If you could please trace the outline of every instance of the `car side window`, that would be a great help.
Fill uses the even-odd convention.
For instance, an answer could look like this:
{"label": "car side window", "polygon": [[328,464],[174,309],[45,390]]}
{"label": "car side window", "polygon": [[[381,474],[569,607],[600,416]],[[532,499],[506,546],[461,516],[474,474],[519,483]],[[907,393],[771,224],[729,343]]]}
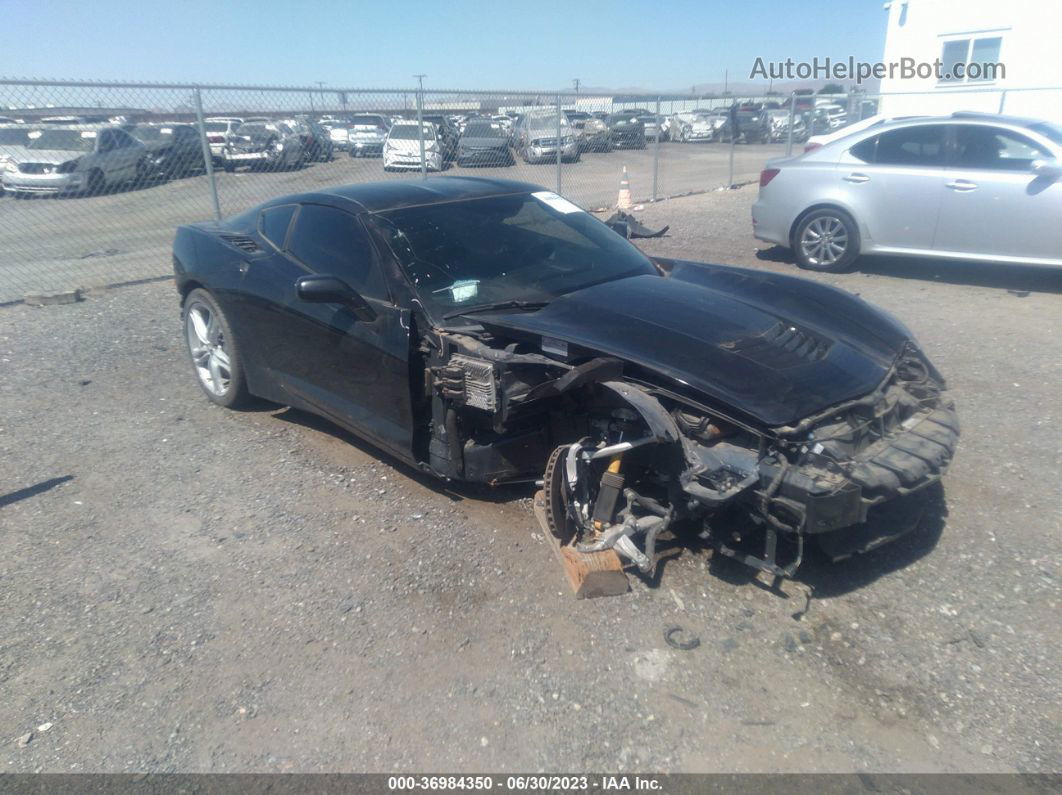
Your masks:
{"label": "car side window", "polygon": [[382,278],[375,262],[374,250],[367,234],[357,218],[343,210],[321,205],[306,204],[301,206],[287,245],[288,252],[315,273],[338,276],[363,295],[380,298],[385,296]]}
{"label": "car side window", "polygon": [[1032,163],[1035,159],[1051,157],[1049,153],[1022,135],[1002,128],[978,125],[956,125],[955,136],[955,164],[966,168],[1030,172]]}
{"label": "car side window", "polygon": [[134,139],[126,133],[122,131],[115,130],[113,133],[115,138],[115,143],[117,148],[126,148],[134,145]]}
{"label": "car side window", "polygon": [[261,212],[258,225],[259,233],[268,241],[278,249],[283,250],[292,217],[298,206],[293,204],[269,208]]}
{"label": "car side window", "polygon": [[97,143],[97,151],[101,153],[109,152],[116,148],[113,132],[109,130],[105,130],[100,132]]}
{"label": "car side window", "polygon": [[877,136],[876,150],[874,162],[878,164],[923,167],[933,167],[945,165],[945,125],[917,125],[888,131]]}
{"label": "car side window", "polygon": [[876,149],[879,136],[874,136],[860,142],[849,149],[849,154],[862,161],[868,163],[874,163],[876,156]]}

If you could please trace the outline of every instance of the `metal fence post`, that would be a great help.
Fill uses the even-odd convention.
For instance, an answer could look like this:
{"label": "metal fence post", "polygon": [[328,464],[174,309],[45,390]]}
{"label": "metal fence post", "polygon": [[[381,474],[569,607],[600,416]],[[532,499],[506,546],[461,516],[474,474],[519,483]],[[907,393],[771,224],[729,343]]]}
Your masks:
{"label": "metal fence post", "polygon": [[998,113],[1003,115],[1006,98],[1007,92],[1005,89],[1001,91]]}
{"label": "metal fence post", "polygon": [[215,220],[221,222],[221,213],[215,175],[213,167],[213,160],[206,133],[202,106],[200,88],[196,87],[193,92],[198,129],[205,167],[212,199]]}
{"label": "metal fence post", "polygon": [[734,182],[734,160],[736,141],[740,131],[737,121],[737,105],[736,100],[732,106],[729,121],[731,129],[731,137],[729,153],[729,166],[727,188],[733,187]]}
{"label": "metal fence post", "polygon": [[658,176],[659,154],[660,139],[662,134],[662,123],[660,114],[661,102],[660,97],[657,97],[655,109],[657,132],[654,143],[653,156],[652,202],[656,202],[658,193]]}
{"label": "metal fence post", "polygon": [[561,115],[562,111],[561,104],[561,94],[556,95],[556,111],[557,115],[556,124],[556,181],[555,192],[560,196],[562,181],[562,154],[561,133],[562,129],[561,120]]}
{"label": "metal fence post", "polygon": [[418,80],[418,89],[416,97],[416,104],[418,128],[418,133],[420,157],[420,167],[422,179],[426,179],[427,174],[425,154],[425,146],[423,124],[423,78],[427,75],[415,75]]}
{"label": "metal fence post", "polygon": [[796,95],[794,91],[790,96],[789,102],[790,104],[788,122],[786,150],[786,156],[788,157],[792,155],[793,137],[795,118],[795,109]]}

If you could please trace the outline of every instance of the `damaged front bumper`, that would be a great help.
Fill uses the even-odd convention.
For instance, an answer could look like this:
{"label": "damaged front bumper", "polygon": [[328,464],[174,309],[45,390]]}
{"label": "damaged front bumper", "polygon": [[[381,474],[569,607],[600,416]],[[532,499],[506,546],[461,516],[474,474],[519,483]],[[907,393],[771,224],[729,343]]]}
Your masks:
{"label": "damaged front bumper", "polygon": [[[545,484],[554,530],[586,552],[612,548],[647,572],[655,565],[655,538],[676,520],[691,519],[704,523],[700,537],[723,554],[776,576],[791,576],[803,560],[806,541],[815,538],[828,556],[838,560],[876,547],[916,528],[920,514],[907,509],[915,494],[938,482],[948,468],[959,439],[959,421],[952,405],[941,397],[942,387],[916,355],[904,356],[887,382],[872,394],[831,409],[792,428],[779,428],[753,445],[749,436],[721,421],[680,410],[669,412],[649,393],[629,384],[606,384],[637,410],[650,433],[616,440],[586,440],[566,447],[562,476],[548,468]],[[593,464],[603,458],[609,459],[607,469]],[[641,549],[633,540],[643,538]]]}

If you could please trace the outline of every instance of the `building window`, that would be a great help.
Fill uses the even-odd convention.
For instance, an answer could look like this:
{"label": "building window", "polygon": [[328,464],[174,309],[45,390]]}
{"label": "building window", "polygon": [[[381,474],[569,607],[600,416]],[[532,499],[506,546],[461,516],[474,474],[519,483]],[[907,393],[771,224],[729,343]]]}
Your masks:
{"label": "building window", "polygon": [[943,42],[941,58],[942,66],[939,82],[945,84],[959,84],[989,82],[1005,77],[1005,73],[999,60],[1002,38],[997,36],[978,38],[963,38],[951,39]]}

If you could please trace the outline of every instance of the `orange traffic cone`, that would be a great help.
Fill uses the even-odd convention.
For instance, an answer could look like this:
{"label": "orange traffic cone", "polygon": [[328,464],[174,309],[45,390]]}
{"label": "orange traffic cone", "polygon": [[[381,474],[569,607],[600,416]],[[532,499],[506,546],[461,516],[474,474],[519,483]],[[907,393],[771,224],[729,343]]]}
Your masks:
{"label": "orange traffic cone", "polygon": [[628,175],[626,167],[624,165],[618,193],[617,204],[617,209],[628,210],[632,208],[632,199]]}

